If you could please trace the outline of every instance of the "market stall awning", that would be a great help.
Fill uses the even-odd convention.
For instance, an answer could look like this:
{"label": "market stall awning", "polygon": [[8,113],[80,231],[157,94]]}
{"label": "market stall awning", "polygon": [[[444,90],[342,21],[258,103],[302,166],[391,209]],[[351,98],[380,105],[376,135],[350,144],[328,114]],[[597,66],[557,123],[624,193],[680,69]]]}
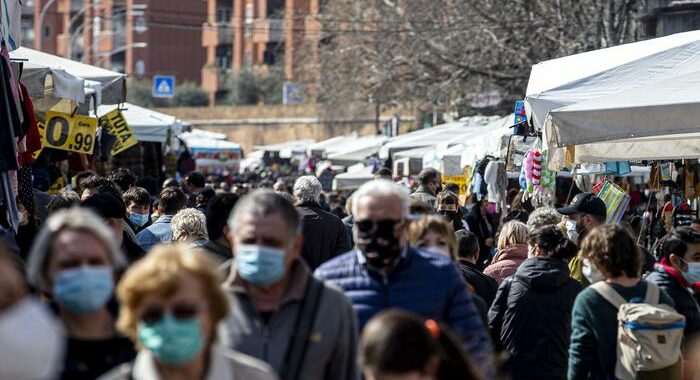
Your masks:
{"label": "market stall awning", "polygon": [[355,190],[365,183],[373,179],[372,166],[365,166],[359,163],[358,166],[348,168],[348,172],[336,175],[333,180],[333,190]]}
{"label": "market stall awning", "polygon": [[[10,53],[12,59],[25,60],[22,77],[23,81],[28,88],[32,96],[41,97],[45,94],[46,79],[47,75],[51,75],[53,80],[53,91],[55,97],[70,99],[80,103],[84,102],[84,91],[85,86],[97,93],[98,104],[116,104],[124,101],[126,94],[126,78],[124,74],[108,70],[24,47],[20,47]],[[78,85],[75,79],[84,81]]]}
{"label": "market stall awning", "polygon": [[278,152],[281,158],[290,158],[295,155],[301,155],[305,154],[309,146],[315,142],[314,140],[310,139],[305,139],[301,140],[298,140],[277,144],[262,146],[256,145],[253,149],[270,152]]}
{"label": "market stall awning", "polygon": [[436,126],[411,132],[391,138],[380,150],[380,158],[386,159],[398,152],[408,150],[425,147],[432,147],[453,140],[457,137],[472,130],[473,128],[486,125],[498,118],[491,116],[487,117],[483,116],[477,116],[473,117],[460,119],[459,121]]}
{"label": "market stall awning", "polygon": [[363,161],[369,157],[378,153],[382,145],[387,139],[385,136],[381,135],[359,137],[348,144],[342,149],[338,149],[333,153],[328,154],[327,158],[334,164],[345,166],[349,166]]}
{"label": "market stall awning", "polygon": [[[149,109],[145,108],[129,103],[123,103],[121,112],[134,135],[139,142],[154,142],[165,143],[170,132],[173,136],[180,134],[182,125],[180,121],[173,116]],[[102,116],[117,108],[117,105],[98,106],[98,115]]]}
{"label": "market stall awning", "polygon": [[310,155],[315,154],[322,155],[325,153],[326,155],[334,153],[345,148],[350,144],[355,143],[353,142],[359,138],[356,132],[351,134],[338,136],[325,140],[311,144],[307,149],[307,153]]}
{"label": "market stall awning", "polygon": [[698,64],[697,54],[700,41],[700,31],[692,31],[578,54],[542,62],[533,66],[527,88],[526,97],[530,117],[534,125],[539,129],[543,128],[547,114],[554,109],[616,92],[631,91],[648,83],[694,71]]}

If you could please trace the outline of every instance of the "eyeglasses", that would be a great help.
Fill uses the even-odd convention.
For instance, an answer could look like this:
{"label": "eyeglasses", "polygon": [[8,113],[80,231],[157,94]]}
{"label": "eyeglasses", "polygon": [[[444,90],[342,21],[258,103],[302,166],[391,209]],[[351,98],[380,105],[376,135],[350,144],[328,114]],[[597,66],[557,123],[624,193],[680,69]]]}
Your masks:
{"label": "eyeglasses", "polygon": [[374,230],[381,231],[393,232],[396,226],[398,226],[404,223],[404,220],[387,219],[383,219],[375,222],[371,220],[367,220],[355,221],[355,225],[358,231],[362,233],[368,233],[374,231]]}
{"label": "eyeglasses", "polygon": [[201,311],[207,307],[207,302],[199,303],[187,303],[183,302],[172,306],[170,308],[166,308],[158,306],[147,307],[140,315],[140,320],[146,324],[152,324],[161,321],[164,317],[167,314],[178,320],[184,320],[191,319],[197,316]]}

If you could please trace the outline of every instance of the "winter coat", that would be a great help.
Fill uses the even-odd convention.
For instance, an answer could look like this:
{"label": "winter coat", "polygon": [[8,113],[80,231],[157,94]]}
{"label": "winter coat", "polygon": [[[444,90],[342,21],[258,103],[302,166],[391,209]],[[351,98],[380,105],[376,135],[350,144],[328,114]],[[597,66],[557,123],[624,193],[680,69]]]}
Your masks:
{"label": "winter coat", "polygon": [[323,263],[338,255],[350,251],[352,248],[349,235],[345,226],[340,219],[335,215],[322,209],[321,206],[313,202],[307,202],[296,207],[298,211],[301,219],[304,242],[301,255],[309,266],[312,271]]}
{"label": "winter coat", "polygon": [[477,268],[484,269],[485,263],[490,257],[490,247],[486,247],[486,240],[493,237],[493,228],[485,217],[481,212],[479,205],[474,205],[469,208],[464,220],[468,223],[468,230],[475,234],[479,242],[480,251],[477,260]]}
{"label": "winter coat", "polygon": [[482,298],[486,304],[488,309],[495,298],[498,287],[496,280],[480,271],[476,265],[466,260],[459,260],[459,268],[463,277],[467,283],[473,287],[475,294]]}
{"label": "winter coat", "polygon": [[489,266],[484,269],[484,274],[485,274],[493,278],[500,284],[508,277],[512,276],[518,268],[528,257],[528,246],[525,244],[517,244],[512,246],[509,246],[499,251]]}
{"label": "winter coat", "polygon": [[[230,312],[227,318],[220,324],[219,335],[222,345],[269,363],[278,373],[284,367],[287,350],[294,334],[295,324],[312,274],[302,260],[296,260],[292,266],[287,288],[276,310],[266,319],[256,310],[244,281],[237,275],[227,281],[224,288],[229,300]],[[354,312],[349,301],[340,290],[329,284],[324,284],[318,303],[315,320],[312,324],[308,346],[300,371],[299,380],[334,379],[341,380],[355,380],[359,377],[356,364],[357,336]]]}
{"label": "winter coat", "polygon": [[514,380],[525,379],[566,379],[569,338],[571,330],[571,312],[575,298],[582,288],[580,284],[569,276],[568,268],[564,260],[545,258],[531,258],[524,261],[513,276],[504,281],[500,286],[498,292],[489,312],[489,323],[494,339],[498,339],[511,356],[505,367]]}
{"label": "winter coat", "polygon": [[[214,346],[210,350],[206,380],[232,380],[236,379],[257,380],[274,380],[278,379],[273,369],[267,364],[249,356],[223,348],[219,346]],[[158,372],[153,354],[146,350],[141,350],[137,356],[134,362],[117,367],[97,380],[158,380],[163,379]]]}
{"label": "winter coat", "polygon": [[437,201],[435,196],[426,188],[422,186],[418,186],[419,188],[409,196],[413,199],[416,199],[428,204],[434,208],[436,208]]}
{"label": "winter coat", "polygon": [[692,334],[700,332],[700,307],[691,293],[680,281],[661,264],[657,264],[652,272],[647,276],[646,281],[656,284],[672,298],[675,304],[677,312],[686,317],[686,324],[684,332],[684,337],[690,337]]}
{"label": "winter coat", "polygon": [[387,274],[369,269],[363,255],[356,250],[338,257],[324,264],[316,270],[315,274],[317,278],[332,282],[342,288],[352,303],[358,317],[360,332],[373,316],[382,311],[393,308],[399,308],[449,325],[464,344],[479,368],[489,368],[491,361],[491,346],[487,332],[464,282],[455,265],[446,256],[421,250],[411,247],[407,247],[395,267]]}

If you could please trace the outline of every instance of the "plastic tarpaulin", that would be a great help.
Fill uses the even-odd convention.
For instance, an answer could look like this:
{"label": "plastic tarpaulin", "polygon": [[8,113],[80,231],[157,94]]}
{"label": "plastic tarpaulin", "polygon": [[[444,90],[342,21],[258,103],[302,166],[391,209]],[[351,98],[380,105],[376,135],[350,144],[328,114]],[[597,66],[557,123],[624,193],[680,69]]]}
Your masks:
{"label": "plastic tarpaulin", "polygon": [[[173,136],[180,133],[182,125],[179,120],[172,116],[128,103],[124,103],[121,111],[132,132],[138,141],[143,142],[151,142],[166,143],[169,131]],[[115,105],[103,106],[98,107],[98,115],[102,116],[117,108],[116,104]]]}
{"label": "plastic tarpaulin", "polygon": [[126,76],[123,74],[31,49],[20,47],[10,53],[11,58],[27,60],[24,66],[22,78],[32,95],[38,97],[44,96],[45,92],[46,76],[52,74],[54,96],[71,99],[79,103],[84,102],[84,97],[80,100],[80,93],[83,89],[84,83],[80,83],[79,90],[76,86],[74,78],[100,83],[101,87],[101,104],[117,104],[125,101],[126,89]]}

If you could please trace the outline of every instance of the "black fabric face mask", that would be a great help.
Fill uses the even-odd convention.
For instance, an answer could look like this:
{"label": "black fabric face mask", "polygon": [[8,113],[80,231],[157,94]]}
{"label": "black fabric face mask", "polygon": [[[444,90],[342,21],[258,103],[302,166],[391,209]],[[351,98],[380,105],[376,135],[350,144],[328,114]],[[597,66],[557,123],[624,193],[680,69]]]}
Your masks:
{"label": "black fabric face mask", "polygon": [[366,259],[369,266],[378,269],[383,269],[394,264],[396,260],[400,255],[402,250],[400,239],[396,237],[394,231],[398,221],[390,220],[384,220],[376,223],[369,221],[356,222],[355,228],[357,236],[357,247]]}
{"label": "black fabric face mask", "polygon": [[442,218],[445,220],[449,222],[450,222],[454,221],[457,217],[457,213],[458,212],[454,211],[441,210],[437,212],[442,216]]}

